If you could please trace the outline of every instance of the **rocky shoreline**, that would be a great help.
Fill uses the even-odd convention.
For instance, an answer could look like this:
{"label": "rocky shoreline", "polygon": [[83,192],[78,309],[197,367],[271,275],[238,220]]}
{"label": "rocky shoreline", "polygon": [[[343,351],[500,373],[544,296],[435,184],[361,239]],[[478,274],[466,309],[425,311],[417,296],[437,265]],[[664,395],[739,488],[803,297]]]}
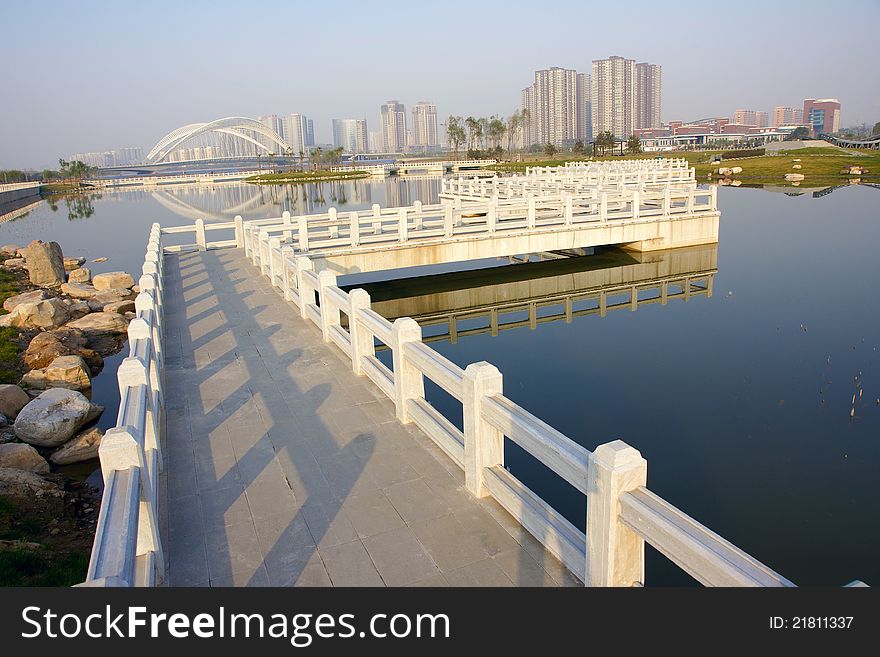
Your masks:
{"label": "rocky shoreline", "polygon": [[14,276],[20,292],[4,300],[0,326],[14,331],[12,340],[21,346],[21,377],[18,383],[0,383],[0,497],[15,505],[19,512],[55,510],[57,521],[78,524],[84,542],[91,540],[98,505],[92,490],[57,473],[54,468],[96,459],[103,431],[95,425],[105,408],[90,401],[93,378],[103,369],[104,358],[120,352],[126,342],[128,324],[135,316],[135,297],[139,291],[133,277],[125,272],[112,272],[93,275],[83,258],[64,258],[60,244],[36,240],[24,248],[9,244],[0,248],[0,269]]}

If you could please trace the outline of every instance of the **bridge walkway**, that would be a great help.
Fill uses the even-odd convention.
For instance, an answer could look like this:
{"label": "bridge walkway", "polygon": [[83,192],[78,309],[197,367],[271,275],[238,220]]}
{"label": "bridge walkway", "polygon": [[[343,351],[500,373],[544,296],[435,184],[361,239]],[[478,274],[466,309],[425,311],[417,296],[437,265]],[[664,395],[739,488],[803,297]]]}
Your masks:
{"label": "bridge walkway", "polygon": [[165,380],[166,410],[165,469],[160,480],[160,526],[166,551],[166,584],[202,586],[520,585],[529,586],[580,585],[574,576],[491,498],[479,500],[465,491],[462,470],[419,430],[396,421],[392,403],[364,377],[356,377],[340,354],[279,295],[239,249],[229,249],[165,255]]}

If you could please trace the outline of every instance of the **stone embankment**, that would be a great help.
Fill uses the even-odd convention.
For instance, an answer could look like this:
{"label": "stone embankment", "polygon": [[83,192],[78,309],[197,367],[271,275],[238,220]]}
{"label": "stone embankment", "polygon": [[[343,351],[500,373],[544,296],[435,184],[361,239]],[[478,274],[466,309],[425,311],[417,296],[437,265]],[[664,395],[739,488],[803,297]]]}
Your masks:
{"label": "stone embankment", "polygon": [[51,465],[66,465],[96,458],[103,431],[93,425],[105,410],[90,401],[93,378],[103,369],[104,358],[118,352],[125,343],[128,322],[136,316],[134,299],[139,290],[133,277],[125,272],[112,272],[93,275],[82,258],[65,258],[58,243],[37,240],[24,248],[9,244],[0,248],[1,268],[15,275],[21,281],[22,292],[4,300],[0,326],[15,329],[23,352],[21,356],[23,375],[18,383],[0,384],[0,494],[16,497],[63,495],[62,488],[50,474]]}

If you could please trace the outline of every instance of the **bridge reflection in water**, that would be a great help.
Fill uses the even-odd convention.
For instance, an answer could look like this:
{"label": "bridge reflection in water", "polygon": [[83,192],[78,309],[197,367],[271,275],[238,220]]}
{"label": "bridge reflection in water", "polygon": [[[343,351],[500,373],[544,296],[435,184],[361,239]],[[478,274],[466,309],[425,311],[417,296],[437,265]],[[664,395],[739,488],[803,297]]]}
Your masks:
{"label": "bridge reflection in water", "polygon": [[640,306],[655,304],[665,305],[672,300],[686,300],[698,296],[711,297],[717,266],[717,244],[643,253],[614,250],[600,251],[590,256],[558,259],[469,271],[425,276],[359,285],[369,291],[375,311],[389,319],[412,316],[424,329],[423,342],[455,341],[468,336],[487,333],[495,337],[502,331],[525,327],[535,329],[538,325],[562,320],[569,324],[575,317],[594,315],[602,317],[614,310],[636,311]]}

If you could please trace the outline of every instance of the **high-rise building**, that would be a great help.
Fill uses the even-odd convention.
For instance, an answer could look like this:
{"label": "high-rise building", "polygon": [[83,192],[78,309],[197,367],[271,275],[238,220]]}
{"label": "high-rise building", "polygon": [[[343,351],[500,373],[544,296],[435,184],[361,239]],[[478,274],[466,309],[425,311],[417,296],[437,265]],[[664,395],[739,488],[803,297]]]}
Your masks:
{"label": "high-rise building", "polygon": [[593,119],[592,124],[594,138],[601,132],[609,132],[619,138],[625,138],[632,134],[635,128],[636,108],[636,85],[635,60],[614,56],[605,59],[592,61],[592,87],[591,94]]}
{"label": "high-rise building", "polygon": [[588,85],[589,75],[578,74],[576,70],[553,67],[549,69],[535,71],[535,82],[522,91],[522,108],[528,111],[528,119],[525,124],[524,141],[526,145],[549,143],[558,146],[570,144],[579,139],[585,139],[589,137],[586,131],[590,115],[588,105],[590,96],[584,87]]}
{"label": "high-rise building", "polygon": [[805,122],[810,128],[815,137],[821,133],[828,134],[833,134],[839,131],[840,125],[840,113],[841,105],[839,100],[835,98],[827,98],[825,99],[805,99],[803,107],[803,118]]}
{"label": "high-rise building", "polygon": [[804,125],[804,114],[803,109],[778,106],[773,109],[773,127],[793,125]]}
{"label": "high-rise building", "polygon": [[636,113],[634,121],[636,129],[654,129],[661,127],[662,79],[662,66],[648,63],[637,63],[634,68],[635,74]]}
{"label": "high-rise building", "polygon": [[583,141],[589,141],[592,137],[592,109],[591,96],[592,92],[591,83],[591,75],[584,73],[577,73],[577,80],[578,110],[578,138]]}
{"label": "high-rise building", "polygon": [[407,129],[406,120],[405,106],[396,100],[391,100],[381,106],[380,110],[383,147],[384,152],[401,152],[405,150]]}
{"label": "high-rise building", "polygon": [[368,152],[368,137],[367,124],[365,119],[332,119],[333,139],[334,147],[342,147],[346,152],[353,153],[363,153]]}
{"label": "high-rise building", "polygon": [[752,127],[768,127],[769,117],[767,112],[744,109],[738,109],[734,112],[731,124],[742,125]]}
{"label": "high-rise building", "polygon": [[286,143],[291,147],[293,154],[303,153],[308,154],[311,148],[315,146],[313,121],[304,115],[297,113],[292,113],[282,117],[282,130],[281,135]]}
{"label": "high-rise building", "polygon": [[426,101],[420,101],[412,107],[412,139],[410,145],[420,150],[428,150],[439,146],[437,116],[436,104]]}

